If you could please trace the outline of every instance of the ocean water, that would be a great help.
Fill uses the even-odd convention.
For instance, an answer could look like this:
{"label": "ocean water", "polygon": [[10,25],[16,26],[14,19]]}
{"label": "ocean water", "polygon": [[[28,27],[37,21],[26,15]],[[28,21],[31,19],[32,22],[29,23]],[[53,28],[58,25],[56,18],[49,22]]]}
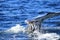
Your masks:
{"label": "ocean water", "polygon": [[11,28],[4,31],[1,31],[0,34],[0,40],[60,40],[60,34],[52,32],[48,33],[50,32],[43,33],[40,33],[40,32],[36,30],[32,33],[31,34],[27,34],[25,31],[25,28],[24,27],[19,25],[18,23],[16,26],[11,27]]}
{"label": "ocean water", "polygon": [[[25,28],[26,28],[27,24],[25,23],[25,20],[33,18],[34,17],[38,16],[38,15],[42,15],[49,12],[60,12],[60,0],[53,0],[53,1],[52,0],[0,0],[0,40],[35,40],[35,37],[31,37],[32,36],[25,33]],[[35,33],[32,34],[34,36],[36,34],[36,35],[39,34],[38,36],[38,40],[60,40],[59,36],[60,37],[60,29],[53,29],[53,30],[51,30],[49,29],[49,30],[48,29],[46,33],[39,33],[38,31],[35,31]],[[44,27],[48,26],[48,27],[52,27],[53,28],[53,27],[59,27],[60,26],[60,16],[56,16],[57,17],[50,18],[44,21],[42,25],[44,29]],[[36,37],[37,38],[37,37]],[[37,39],[36,40],[37,40]]]}

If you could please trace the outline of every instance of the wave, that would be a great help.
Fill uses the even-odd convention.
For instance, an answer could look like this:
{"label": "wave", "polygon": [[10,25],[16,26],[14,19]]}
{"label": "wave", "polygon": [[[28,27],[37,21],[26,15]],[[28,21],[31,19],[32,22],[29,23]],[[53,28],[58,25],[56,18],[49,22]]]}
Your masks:
{"label": "wave", "polygon": [[[35,39],[40,40],[56,40],[60,39],[60,35],[59,35],[56,33],[40,33],[39,31],[35,30],[35,31],[27,36],[32,37],[33,40],[37,40]],[[18,24],[17,25],[10,28],[11,29],[6,30],[6,32],[14,33],[25,32],[25,27],[22,26]],[[28,39],[28,38],[27,37],[27,39]]]}
{"label": "wave", "polygon": [[15,24],[17,25],[10,28],[11,29],[6,30],[6,32],[14,33],[25,32],[25,27],[22,26],[18,24]]}
{"label": "wave", "polygon": [[56,40],[60,39],[60,35],[59,35],[55,33],[46,33],[44,34],[37,31],[34,31],[34,33],[30,35],[33,35],[33,39],[44,40]]}

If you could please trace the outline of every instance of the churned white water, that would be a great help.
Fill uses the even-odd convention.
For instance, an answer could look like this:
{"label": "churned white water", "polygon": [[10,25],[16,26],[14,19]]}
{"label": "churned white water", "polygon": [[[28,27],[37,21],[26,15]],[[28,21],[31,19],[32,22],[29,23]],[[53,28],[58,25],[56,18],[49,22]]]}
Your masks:
{"label": "churned white water", "polygon": [[16,33],[20,32],[24,32],[25,31],[25,27],[19,25],[19,24],[15,24],[17,25],[12,27],[9,29],[5,31],[7,32]]}
{"label": "churned white water", "polygon": [[[37,31],[34,31],[33,36],[35,34],[35,36],[33,37],[34,39],[38,39],[38,40],[58,40],[60,38],[60,35],[57,34],[56,33],[46,33],[44,34]],[[35,37],[36,36],[36,37]]]}
{"label": "churned white water", "polygon": [[[31,34],[29,34],[30,38],[31,36],[33,40],[37,39],[38,40],[56,40],[60,39],[60,35],[59,35],[56,33],[44,33],[46,34],[42,33],[41,33],[36,30]],[[14,26],[6,31],[6,32],[17,33],[21,32],[25,32],[25,27],[21,26],[18,24],[15,26]],[[33,36],[32,37],[32,35],[33,35]]]}

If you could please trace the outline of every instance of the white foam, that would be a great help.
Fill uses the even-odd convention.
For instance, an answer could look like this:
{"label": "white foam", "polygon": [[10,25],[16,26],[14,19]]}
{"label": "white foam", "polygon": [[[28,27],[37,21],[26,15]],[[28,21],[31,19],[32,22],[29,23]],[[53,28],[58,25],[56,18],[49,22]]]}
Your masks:
{"label": "white foam", "polygon": [[17,25],[10,28],[11,29],[6,30],[6,32],[15,33],[21,32],[25,32],[25,27],[18,25],[20,24],[15,24]]}
{"label": "white foam", "polygon": [[37,31],[33,31],[35,32],[33,33],[39,37],[34,37],[34,39],[42,40],[46,39],[47,40],[58,40],[60,37],[58,34],[54,33],[46,33],[44,34]]}
{"label": "white foam", "polygon": [[[49,40],[58,40],[60,37],[60,35],[59,35],[55,33],[44,33],[46,34],[41,33],[36,30],[31,34],[33,35],[37,35],[37,37],[34,36],[33,39],[44,40],[44,39]],[[6,30],[6,32],[14,33],[25,32],[25,27],[21,26],[18,24],[17,25],[10,28],[11,29]],[[29,36],[30,36],[30,35],[29,34]]]}

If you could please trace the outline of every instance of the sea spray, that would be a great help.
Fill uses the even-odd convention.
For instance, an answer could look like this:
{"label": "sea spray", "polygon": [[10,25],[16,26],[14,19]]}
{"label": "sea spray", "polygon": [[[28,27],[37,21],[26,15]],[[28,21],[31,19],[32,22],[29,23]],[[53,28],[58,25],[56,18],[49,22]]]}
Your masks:
{"label": "sea spray", "polygon": [[56,34],[57,33],[44,33],[46,34],[42,33],[41,33],[36,30],[30,35],[32,38],[32,40],[56,40],[60,39],[60,35]]}
{"label": "sea spray", "polygon": [[25,27],[19,25],[19,24],[15,24],[17,25],[10,28],[11,29],[6,30],[6,32],[14,33],[25,32]]}
{"label": "sea spray", "polygon": [[[30,37],[30,38],[26,38],[26,39],[31,39],[31,40],[57,40],[60,39],[60,35],[58,35],[57,33],[41,33],[41,32],[39,32],[38,30],[35,30],[33,33],[28,34],[28,37]],[[25,27],[21,26],[18,24],[16,26],[13,26],[13,27],[7,30],[6,30],[6,32],[10,32],[10,33],[16,33],[16,34],[21,32],[26,33],[26,31],[25,31]],[[13,40],[15,38],[15,39],[19,39],[14,36]],[[21,39],[24,39],[24,38],[21,38]],[[21,35],[18,35],[21,36]],[[24,37],[26,37],[24,36]],[[16,36],[17,36],[17,35]],[[26,36],[27,36],[27,35]]]}

